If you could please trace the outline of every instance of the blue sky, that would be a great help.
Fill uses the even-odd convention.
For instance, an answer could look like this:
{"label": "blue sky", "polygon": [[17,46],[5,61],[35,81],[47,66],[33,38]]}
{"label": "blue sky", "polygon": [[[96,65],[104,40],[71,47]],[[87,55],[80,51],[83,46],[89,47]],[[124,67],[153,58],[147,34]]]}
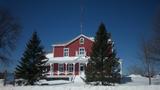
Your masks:
{"label": "blue sky", "polygon": [[[83,34],[94,37],[100,23],[104,22],[108,31],[112,33],[112,38],[115,43],[116,48],[118,57],[123,58],[123,69],[124,73],[127,73],[129,67],[135,64],[139,64],[138,55],[140,44],[140,40],[141,36],[149,37],[151,33],[151,27],[155,13],[156,13],[157,9],[160,4],[160,0],[84,0],[84,5],[85,9],[84,14],[84,27]],[[9,70],[13,71],[15,66],[18,64],[17,62],[22,55],[25,48],[25,45],[30,38],[33,31],[36,30],[38,33],[44,47],[46,51],[51,51],[52,49],[51,45],[55,43],[60,42],[67,41],[75,37],[80,34],[80,0],[0,0],[0,6],[10,9],[11,13],[20,20],[23,27],[22,34],[17,45],[17,49],[12,55],[13,62],[11,66],[10,64]]]}

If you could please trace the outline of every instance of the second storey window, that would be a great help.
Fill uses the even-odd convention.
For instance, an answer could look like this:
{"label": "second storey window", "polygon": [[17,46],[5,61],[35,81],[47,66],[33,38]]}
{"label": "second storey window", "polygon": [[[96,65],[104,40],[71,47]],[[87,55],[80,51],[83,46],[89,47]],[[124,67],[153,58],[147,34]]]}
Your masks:
{"label": "second storey window", "polygon": [[64,48],[63,55],[64,57],[69,56],[69,48]]}
{"label": "second storey window", "polygon": [[80,47],[79,50],[79,55],[81,56],[85,56],[85,48],[84,47]]}

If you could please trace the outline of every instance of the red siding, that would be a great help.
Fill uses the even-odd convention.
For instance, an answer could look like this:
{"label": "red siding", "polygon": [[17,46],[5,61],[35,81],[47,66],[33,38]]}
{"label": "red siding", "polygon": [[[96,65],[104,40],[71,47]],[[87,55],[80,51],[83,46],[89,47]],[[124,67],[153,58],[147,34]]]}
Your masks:
{"label": "red siding", "polygon": [[54,57],[62,57],[63,55],[63,50],[64,46],[55,46],[54,49]]}
{"label": "red siding", "polygon": [[75,66],[75,75],[79,75],[79,63],[76,63]]}
{"label": "red siding", "polygon": [[68,45],[64,47],[65,46],[55,46],[54,49],[54,57],[63,57],[63,48],[69,48],[69,56],[76,56],[76,50],[78,53],[79,47],[84,47],[86,52],[87,52],[87,56],[90,56],[92,44],[93,44],[93,41],[90,40],[84,37],[84,44],[80,44],[79,42],[79,38]]}
{"label": "red siding", "polygon": [[58,63],[54,63],[54,67],[53,65],[54,69],[54,75],[58,75]]}

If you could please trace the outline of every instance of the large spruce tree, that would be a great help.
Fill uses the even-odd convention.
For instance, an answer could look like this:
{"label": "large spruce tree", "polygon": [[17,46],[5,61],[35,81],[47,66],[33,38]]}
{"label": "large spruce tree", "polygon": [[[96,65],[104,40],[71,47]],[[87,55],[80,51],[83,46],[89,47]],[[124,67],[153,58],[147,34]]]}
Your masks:
{"label": "large spruce tree", "polygon": [[102,23],[101,23],[97,32],[94,40],[95,40],[92,47],[92,51],[91,56],[85,71],[86,77],[86,82],[88,83],[92,82],[96,82],[96,84],[109,85],[111,85],[113,83],[119,82],[120,76],[119,72],[120,72],[119,64],[119,60],[116,56],[113,43],[111,39],[111,34],[107,32],[104,24]]}
{"label": "large spruce tree", "polygon": [[16,77],[16,78],[20,78],[25,80],[26,81],[26,85],[34,85],[36,81],[37,81],[45,77],[45,73],[46,69],[45,64],[47,61],[46,56],[45,58],[45,53],[41,44],[41,42],[36,32],[34,32],[31,38],[27,44],[26,46],[26,50],[24,52],[19,65],[17,65],[15,73]]}

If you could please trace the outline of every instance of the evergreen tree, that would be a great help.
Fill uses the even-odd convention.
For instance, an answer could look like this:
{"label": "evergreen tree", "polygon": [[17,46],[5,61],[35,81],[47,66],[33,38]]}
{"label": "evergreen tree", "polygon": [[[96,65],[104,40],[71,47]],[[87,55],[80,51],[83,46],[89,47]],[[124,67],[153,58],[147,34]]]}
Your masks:
{"label": "evergreen tree", "polygon": [[15,73],[16,77],[16,78],[20,78],[25,80],[26,81],[26,85],[34,85],[36,81],[37,81],[45,77],[45,73],[46,69],[45,64],[47,61],[46,57],[45,56],[45,51],[44,53],[43,48],[40,43],[41,43],[41,42],[36,32],[34,32],[31,39],[29,41],[26,46],[26,48],[25,52],[24,52],[19,65],[17,65]]}
{"label": "evergreen tree", "polygon": [[111,85],[111,83],[114,83],[119,81],[120,75],[119,73],[120,71],[118,58],[116,58],[116,54],[114,48],[113,42],[111,41],[111,37],[110,33],[107,32],[104,24],[102,23],[101,23],[98,30],[96,34],[95,40],[92,47],[92,51],[91,56],[85,71],[86,77],[86,81],[87,83],[92,82],[96,82],[96,84],[109,85]]}

